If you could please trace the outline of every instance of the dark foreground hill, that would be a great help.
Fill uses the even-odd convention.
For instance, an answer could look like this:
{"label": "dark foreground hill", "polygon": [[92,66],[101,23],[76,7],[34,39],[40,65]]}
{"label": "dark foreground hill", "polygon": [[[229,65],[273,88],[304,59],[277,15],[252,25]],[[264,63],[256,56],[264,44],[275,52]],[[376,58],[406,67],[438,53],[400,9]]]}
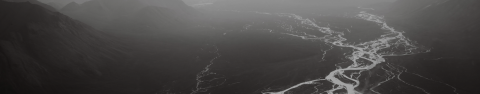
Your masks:
{"label": "dark foreground hill", "polygon": [[[203,68],[215,55],[208,50],[201,50],[211,48],[205,44],[210,37],[214,34],[211,29],[207,28],[202,29],[196,28],[185,28],[177,32],[170,30],[163,30],[171,33],[125,34],[114,34],[100,31],[88,25],[53,10],[47,8],[49,7],[37,2],[10,2],[0,1],[0,14],[1,18],[0,27],[0,62],[1,88],[0,92],[3,94],[154,94],[160,90],[164,89],[166,84],[174,82],[179,79],[190,81],[182,86],[188,93],[195,85],[195,74],[202,70]],[[137,13],[145,13],[140,20],[149,20],[146,18],[156,16],[143,11],[158,10],[163,8],[151,7]],[[159,19],[154,21],[163,22]]]}
{"label": "dark foreground hill", "polygon": [[79,82],[104,74],[99,70],[103,67],[111,63],[122,63],[122,59],[124,51],[121,45],[113,40],[113,38],[78,21],[72,19],[62,14],[46,9],[41,6],[33,4],[29,2],[17,3],[0,1],[0,11],[1,19],[0,26],[1,30],[0,35],[0,51],[2,91],[8,92],[2,94],[7,94],[15,92],[23,94],[34,93],[54,93],[53,88],[71,86],[64,83]]}

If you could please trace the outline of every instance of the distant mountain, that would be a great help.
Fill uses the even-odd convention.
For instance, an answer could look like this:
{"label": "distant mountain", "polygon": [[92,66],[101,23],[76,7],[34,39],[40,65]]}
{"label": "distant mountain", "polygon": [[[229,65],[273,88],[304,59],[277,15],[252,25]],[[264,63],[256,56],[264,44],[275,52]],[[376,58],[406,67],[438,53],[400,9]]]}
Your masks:
{"label": "distant mountain", "polygon": [[163,7],[171,9],[178,11],[190,11],[191,9],[190,7],[181,0],[138,0],[141,1],[143,3],[147,4],[149,6],[154,6]]}
{"label": "distant mountain", "polygon": [[[120,44],[114,41],[114,38],[87,25],[62,14],[43,7],[32,2],[10,2],[0,1],[0,16],[2,17],[0,23],[0,60],[1,90],[2,94],[52,94],[57,93],[68,94],[62,91],[69,90],[65,87],[73,86],[66,83],[81,83],[86,79],[105,74],[99,70],[105,65],[113,63],[121,63],[123,51]],[[65,88],[63,90],[57,87]]]}
{"label": "distant mountain", "polygon": [[50,3],[46,3],[46,4],[55,8],[56,9],[61,9],[63,7],[61,5],[55,2],[48,2]]}
{"label": "distant mountain", "polygon": [[38,1],[40,2],[53,7],[57,10],[60,10],[61,9],[68,4],[72,2],[74,2],[74,0],[36,0],[34,1]]}
{"label": "distant mountain", "polygon": [[5,0],[8,2],[27,2],[33,4],[38,5],[42,7],[51,11],[56,11],[55,7],[45,4],[36,0]]}
{"label": "distant mountain", "polygon": [[[74,7],[68,11],[67,9],[60,11],[63,13],[70,16],[75,19],[79,20],[100,29],[108,27],[111,28],[124,28],[131,29],[137,26],[129,27],[124,24],[138,23],[136,25],[147,25],[157,27],[171,27],[169,25],[179,23],[183,23],[177,21],[186,21],[181,19],[188,19],[188,16],[193,16],[196,11],[192,7],[188,6],[180,0],[90,0],[78,6],[74,4],[69,4],[66,8]],[[158,24],[154,24],[150,21],[158,21],[159,20],[169,20],[162,23],[161,21],[162,25]],[[151,16],[144,18],[139,18],[148,15],[156,15],[158,16]],[[121,24],[125,25],[119,26],[114,26]],[[171,16],[164,16],[169,15]],[[117,23],[122,22],[124,23]]]}
{"label": "distant mountain", "polygon": [[80,4],[79,4],[75,2],[71,2],[65,6],[59,10],[62,11],[75,11],[79,9],[81,7]]}

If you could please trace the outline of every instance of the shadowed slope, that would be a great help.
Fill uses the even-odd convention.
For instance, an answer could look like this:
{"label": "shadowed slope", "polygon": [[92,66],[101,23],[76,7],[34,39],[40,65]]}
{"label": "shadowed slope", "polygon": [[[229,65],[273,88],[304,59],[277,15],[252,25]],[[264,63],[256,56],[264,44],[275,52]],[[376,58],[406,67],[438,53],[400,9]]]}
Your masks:
{"label": "shadowed slope", "polygon": [[122,61],[123,48],[110,37],[101,32],[57,12],[49,10],[37,5],[25,2],[23,3],[13,3],[0,1],[0,11],[1,15],[0,30],[0,54],[2,82],[3,91],[8,91],[7,94],[15,92],[23,94],[36,92],[37,94],[50,93],[58,93],[63,90],[54,90],[53,87],[69,87],[67,83],[76,82],[81,82],[87,79],[93,78],[104,74],[99,70],[105,65],[123,62]]}

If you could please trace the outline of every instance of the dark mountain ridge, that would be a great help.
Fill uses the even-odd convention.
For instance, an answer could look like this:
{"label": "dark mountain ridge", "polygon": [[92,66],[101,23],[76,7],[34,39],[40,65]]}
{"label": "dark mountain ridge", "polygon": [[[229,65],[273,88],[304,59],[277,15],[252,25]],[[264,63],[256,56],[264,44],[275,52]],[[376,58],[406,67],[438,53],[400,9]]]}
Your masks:
{"label": "dark mountain ridge", "polygon": [[[195,74],[203,68],[211,59],[214,55],[206,50],[201,52],[199,50],[215,32],[207,28],[201,30],[194,28],[181,28],[184,30],[153,29],[157,31],[161,30],[171,32],[169,33],[161,33],[135,34],[131,33],[125,34],[115,33],[98,30],[80,21],[71,18],[54,10],[46,9],[50,6],[43,6],[38,3],[25,2],[21,3],[0,1],[0,14],[1,20],[0,25],[0,40],[1,88],[2,94],[118,94],[153,94],[164,88],[165,85],[179,79],[189,82],[189,84],[181,87],[186,91],[190,91],[194,82],[188,81],[195,81]],[[160,25],[172,26],[164,23],[171,19],[157,19],[163,17],[179,17],[173,14],[174,10],[161,7],[151,6],[134,11],[128,15],[122,15],[122,17],[131,16],[136,19],[121,19],[126,20],[145,22],[149,21],[153,23],[146,23]],[[139,23],[128,22],[127,25],[137,24]],[[122,26],[113,24],[112,26]],[[197,57],[199,53],[202,57]],[[88,11],[94,11],[94,9]]]}
{"label": "dark mountain ridge", "polygon": [[75,2],[70,2],[70,3],[66,5],[62,8],[61,7],[60,11],[76,11],[80,6],[81,5]]}
{"label": "dark mountain ridge", "polygon": [[72,2],[74,2],[77,0],[31,0],[33,1],[37,1],[45,4],[51,6],[57,10],[59,10],[66,6],[68,4]]}

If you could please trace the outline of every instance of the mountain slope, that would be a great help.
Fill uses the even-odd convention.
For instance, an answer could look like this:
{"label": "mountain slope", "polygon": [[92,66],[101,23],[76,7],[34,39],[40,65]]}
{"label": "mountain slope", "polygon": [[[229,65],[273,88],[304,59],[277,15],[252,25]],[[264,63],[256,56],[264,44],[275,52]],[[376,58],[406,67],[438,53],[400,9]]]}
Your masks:
{"label": "mountain slope", "polygon": [[148,5],[149,6],[155,6],[168,8],[178,11],[191,11],[191,8],[181,0],[138,0]]}
{"label": "mountain slope", "polygon": [[[477,84],[480,84],[480,82],[476,79],[480,79],[479,66],[480,59],[477,57],[480,52],[480,37],[478,37],[480,29],[480,13],[478,12],[480,9],[480,1],[476,0],[437,0],[436,3],[427,4],[420,10],[406,10],[409,11],[416,11],[407,15],[401,15],[401,17],[390,17],[392,21],[396,23],[400,26],[406,28],[408,32],[406,34],[414,40],[418,40],[420,44],[433,48],[431,52],[424,55],[423,60],[418,61],[421,66],[429,66],[422,69],[429,71],[440,79],[440,80],[458,88],[458,91],[468,92],[467,94],[476,94],[480,92],[477,88],[480,88]],[[413,4],[418,1],[412,0],[404,4]],[[409,6],[397,7],[398,8],[404,8]],[[430,60],[427,58],[433,58]]]}
{"label": "mountain slope", "polygon": [[[0,51],[1,71],[2,91],[14,94],[22,94],[35,93],[39,94],[66,93],[58,89],[59,86],[67,91],[72,82],[82,82],[86,79],[90,79],[104,74],[100,69],[106,65],[116,63],[121,63],[124,52],[122,46],[115,42],[113,38],[84,24],[57,12],[46,9],[41,6],[27,2],[19,3],[0,1],[0,14],[1,18],[0,27],[2,31],[0,33]],[[57,89],[53,89],[55,86]]]}
{"label": "mountain slope", "polygon": [[75,0],[34,0],[40,2],[53,7],[57,10],[60,10],[61,9],[68,4],[72,2],[75,2]]}
{"label": "mountain slope", "polygon": [[[139,15],[144,15],[145,13],[156,14],[169,15],[173,16],[164,16],[158,15],[158,17],[154,16],[149,16],[150,20],[159,20],[157,19],[166,20],[185,19],[189,19],[188,16],[192,16],[195,14],[195,10],[185,4],[180,0],[92,0],[84,3],[79,6],[81,7],[74,11],[60,11],[63,13],[75,19],[77,19],[99,29],[104,29],[108,27],[125,28],[129,28],[124,26],[113,26],[117,24],[123,24],[121,23],[116,23],[120,21],[126,22],[131,21],[135,19],[139,19],[132,22],[143,22],[141,24],[147,24],[151,26],[157,26],[162,27],[161,25],[149,24],[153,22],[146,20],[139,20],[144,18],[136,17]],[[177,22],[173,22],[167,21],[166,24],[171,24],[182,23],[180,21],[186,21],[184,20],[177,20]],[[131,28],[136,28],[135,26]],[[158,8],[151,8],[156,7]],[[154,10],[159,9],[161,10]]]}
{"label": "mountain slope", "polygon": [[66,5],[62,8],[61,7],[60,11],[75,11],[79,9],[80,8],[80,4],[79,4],[75,2],[70,2],[70,3]]}

